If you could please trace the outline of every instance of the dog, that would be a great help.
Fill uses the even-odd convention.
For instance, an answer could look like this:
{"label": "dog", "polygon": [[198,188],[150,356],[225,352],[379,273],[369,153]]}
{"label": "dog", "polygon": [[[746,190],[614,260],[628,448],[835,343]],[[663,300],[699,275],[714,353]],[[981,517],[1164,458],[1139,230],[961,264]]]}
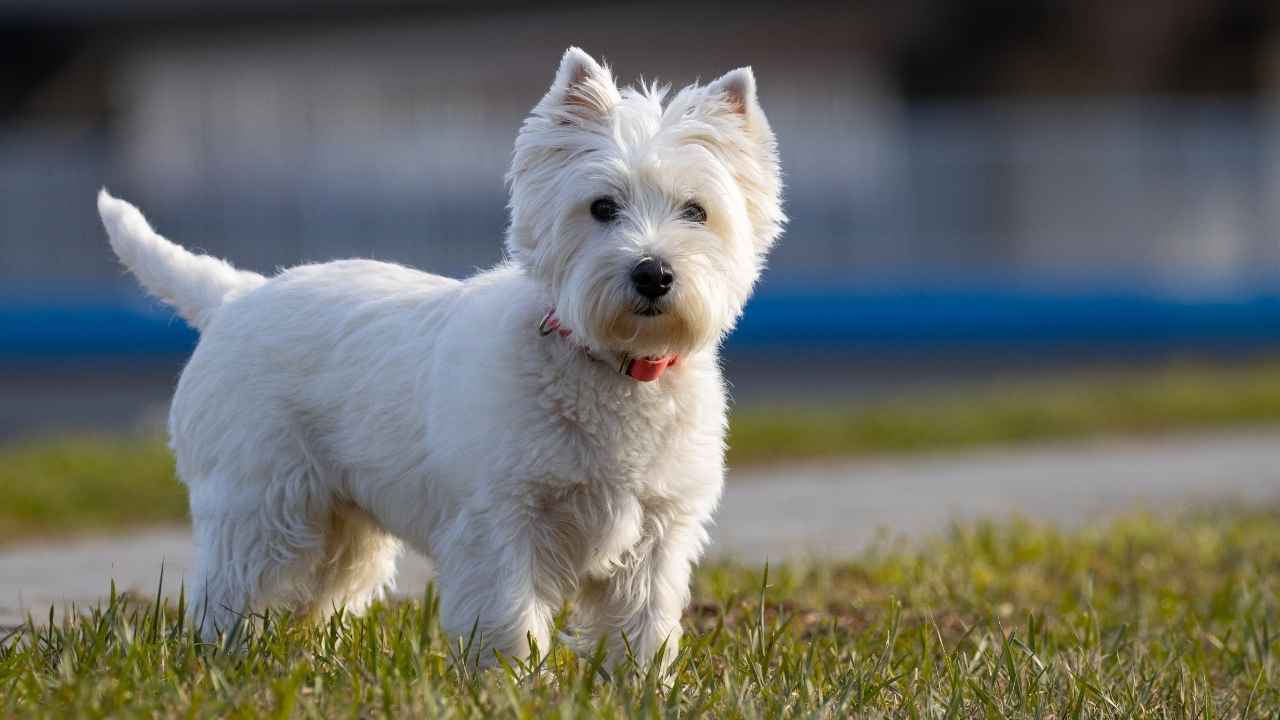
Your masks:
{"label": "dog", "polygon": [[609,69],[575,47],[567,50],[551,86],[519,129],[507,182],[510,195],[505,261],[462,281],[382,262],[351,260],[296,266],[269,278],[183,249],[155,233],[136,207],[100,191],[97,204],[114,252],[146,289],[202,333],[178,382],[169,419],[170,446],[189,494],[195,553],[191,620],[208,639],[269,606],[319,618],[339,608],[358,614],[392,587],[402,540],[435,562],[442,628],[454,638],[470,638],[479,663],[547,648],[558,612],[570,603],[572,638],[587,646],[605,645],[610,663],[670,661],[678,647],[692,568],[701,556],[723,485],[727,395],[718,360],[719,344],[736,322],[785,223],[776,141],[760,105],[750,67],[675,93],[656,85],[618,89]]}

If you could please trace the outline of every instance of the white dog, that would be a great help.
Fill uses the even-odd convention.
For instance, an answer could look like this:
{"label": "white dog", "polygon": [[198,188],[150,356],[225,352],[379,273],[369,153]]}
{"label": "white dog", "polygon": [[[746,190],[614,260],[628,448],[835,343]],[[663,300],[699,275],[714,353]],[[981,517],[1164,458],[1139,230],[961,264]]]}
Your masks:
{"label": "white dog", "polygon": [[316,615],[341,607],[358,613],[392,584],[401,540],[435,559],[444,629],[455,637],[474,635],[481,658],[528,654],[530,638],[546,649],[555,614],[570,600],[583,642],[605,641],[615,664],[631,650],[645,663],[666,643],[666,660],[675,653],[690,580],[723,486],[726,400],[716,349],[739,316],[784,221],[774,137],[759,106],[751,70],[734,70],[707,86],[688,86],[664,104],[665,88],[618,89],[608,69],[574,47],[564,54],[553,85],[520,129],[509,176],[511,214],[505,263],[461,282],[378,261],[352,260],[295,267],[269,278],[187,252],[153,232],[137,209],[102,192],[97,203],[115,252],[150,292],[172,306],[203,335],[176,388],[169,427],[179,475],[189,487],[196,556],[193,618],[207,636],[268,605]]}

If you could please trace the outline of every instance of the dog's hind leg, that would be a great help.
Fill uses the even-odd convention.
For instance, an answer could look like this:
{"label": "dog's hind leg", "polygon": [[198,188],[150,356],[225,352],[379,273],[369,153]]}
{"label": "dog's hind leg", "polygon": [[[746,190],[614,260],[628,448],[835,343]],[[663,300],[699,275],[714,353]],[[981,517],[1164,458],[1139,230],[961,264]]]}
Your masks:
{"label": "dog's hind leg", "polygon": [[388,590],[393,589],[397,561],[401,551],[401,543],[376,524],[365,512],[350,504],[339,504],[334,508],[326,534],[323,561],[315,570],[312,584],[315,595],[306,609],[310,616],[321,620],[340,608],[355,614],[362,614],[372,602],[383,598]]}
{"label": "dog's hind leg", "polygon": [[270,480],[209,478],[190,483],[195,562],[190,620],[205,639],[215,638],[219,632],[229,631],[238,621],[269,606],[290,610],[305,609],[315,596],[315,585],[325,558],[326,532],[333,504],[328,491],[317,487],[301,463],[284,473],[274,473]]}
{"label": "dog's hind leg", "polygon": [[191,601],[188,606],[190,622],[204,640],[214,640],[219,632],[228,631],[247,613],[251,611],[255,593],[252,587],[256,582],[249,579],[253,573],[250,562],[246,562],[244,549],[237,546],[237,519],[230,515],[198,512],[193,506],[192,518],[195,562],[193,567]]}

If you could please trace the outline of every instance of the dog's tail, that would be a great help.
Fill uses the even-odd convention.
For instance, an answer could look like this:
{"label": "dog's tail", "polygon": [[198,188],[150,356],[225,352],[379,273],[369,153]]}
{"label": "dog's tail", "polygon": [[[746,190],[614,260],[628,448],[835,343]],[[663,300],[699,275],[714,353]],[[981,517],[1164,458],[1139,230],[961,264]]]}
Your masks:
{"label": "dog's tail", "polygon": [[113,197],[104,188],[98,195],[98,209],[109,236],[111,246],[118,257],[148,292],[175,308],[179,315],[197,329],[204,329],[216,311],[230,295],[255,288],[267,281],[262,275],[237,269],[221,259],[189,252],[154,232],[140,211],[131,204]]}

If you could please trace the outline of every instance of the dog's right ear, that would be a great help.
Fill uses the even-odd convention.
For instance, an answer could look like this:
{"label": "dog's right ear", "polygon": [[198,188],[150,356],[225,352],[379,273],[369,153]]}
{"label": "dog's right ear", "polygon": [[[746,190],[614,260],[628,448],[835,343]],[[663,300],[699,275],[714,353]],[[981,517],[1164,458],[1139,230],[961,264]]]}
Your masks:
{"label": "dog's right ear", "polygon": [[617,88],[608,67],[597,62],[584,51],[576,47],[570,47],[562,57],[554,82],[535,110],[560,125],[582,125],[601,121],[621,99]]}
{"label": "dog's right ear", "polygon": [[585,140],[607,134],[610,115],[622,100],[609,69],[578,48],[570,47],[564,54],[551,87],[523,123],[517,136],[511,166],[506,176],[511,192],[511,218],[507,232],[508,256],[523,261],[534,256],[542,240],[553,232],[543,208],[555,203],[567,163],[575,156],[573,149]]}

